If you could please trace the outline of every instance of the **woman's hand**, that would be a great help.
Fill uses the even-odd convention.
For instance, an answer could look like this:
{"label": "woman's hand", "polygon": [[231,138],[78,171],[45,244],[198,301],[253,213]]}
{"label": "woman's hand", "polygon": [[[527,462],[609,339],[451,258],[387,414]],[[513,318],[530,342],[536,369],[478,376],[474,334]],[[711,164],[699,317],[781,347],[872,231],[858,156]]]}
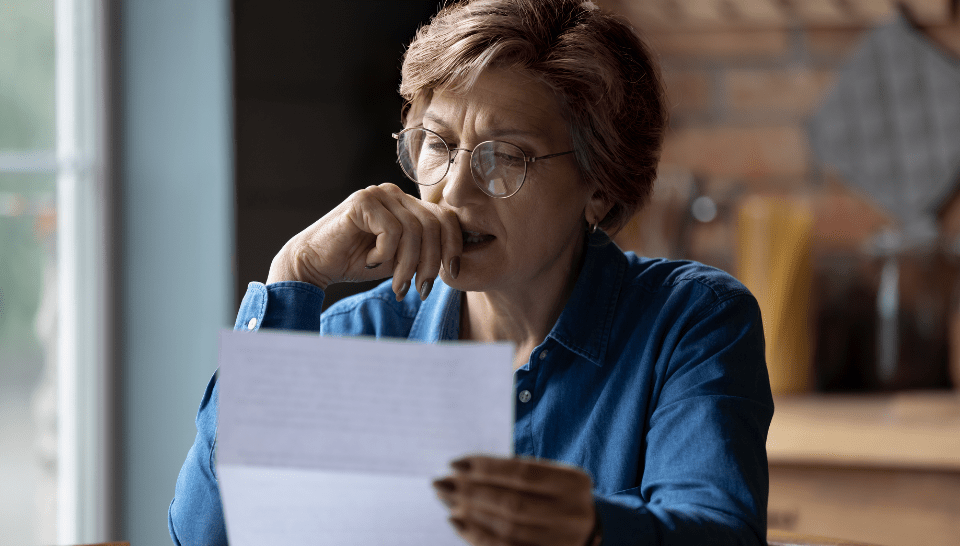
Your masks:
{"label": "woman's hand", "polygon": [[462,232],[457,217],[453,212],[406,194],[396,185],[385,183],[358,191],[326,215],[287,242],[272,262],[267,283],[289,280],[308,282],[324,289],[329,285],[338,282],[354,282],[380,279],[393,275],[393,289],[399,301],[406,294],[415,274],[421,299],[426,298],[442,265],[453,279],[459,272],[459,257],[462,252]]}
{"label": "woman's hand", "polygon": [[438,495],[450,508],[452,522],[461,536],[475,546],[516,545],[584,546],[591,535],[596,519],[591,478],[581,470],[542,460],[472,456],[453,462],[454,473],[434,483]]}

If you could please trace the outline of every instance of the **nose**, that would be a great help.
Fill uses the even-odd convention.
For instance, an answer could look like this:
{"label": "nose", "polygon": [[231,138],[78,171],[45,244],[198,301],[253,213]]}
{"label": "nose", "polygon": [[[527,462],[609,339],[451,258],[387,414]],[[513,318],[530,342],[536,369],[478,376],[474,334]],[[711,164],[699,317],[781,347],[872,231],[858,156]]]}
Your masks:
{"label": "nose", "polygon": [[452,207],[459,208],[471,204],[477,203],[486,196],[475,183],[471,169],[471,154],[469,150],[457,149],[455,155],[446,175],[440,184],[443,186],[442,195],[445,202]]}

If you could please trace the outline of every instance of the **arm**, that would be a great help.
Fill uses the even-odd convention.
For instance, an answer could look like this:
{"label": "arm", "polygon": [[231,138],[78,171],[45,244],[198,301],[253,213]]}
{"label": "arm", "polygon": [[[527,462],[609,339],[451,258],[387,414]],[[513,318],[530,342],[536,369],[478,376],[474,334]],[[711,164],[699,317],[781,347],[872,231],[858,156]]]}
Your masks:
{"label": "arm", "polygon": [[680,319],[664,348],[656,372],[653,408],[646,431],[640,486],[612,495],[591,495],[591,479],[583,470],[543,459],[468,457],[453,464],[454,474],[434,483],[439,497],[450,507],[453,524],[464,539],[473,544],[496,545],[512,543],[583,546],[592,546],[594,522],[598,521],[603,546],[668,544],[765,545],[768,482],[765,440],[773,409],[764,357],[764,346],[759,310],[752,296],[738,291],[719,301],[713,298],[707,310],[690,309],[691,320]]}
{"label": "arm", "polygon": [[[174,544],[226,545],[227,541],[215,468],[215,454],[219,392],[216,372],[207,386],[196,419],[197,435],[179,475],[173,499],[168,510],[168,526]],[[234,330],[257,330],[262,327],[267,328],[320,332],[320,315],[324,294],[322,290],[308,283],[288,281],[266,285],[251,282],[240,306]]]}
{"label": "arm", "polygon": [[643,544],[765,544],[768,477],[765,440],[774,408],[765,364],[763,335],[759,309],[753,296],[741,294],[719,302],[695,319],[681,336],[668,360],[655,409],[650,419],[641,487],[596,500],[604,535],[604,546]]}
{"label": "arm", "polygon": [[[235,330],[255,331],[266,328],[320,332],[320,317],[325,287],[335,282],[373,280],[392,276],[393,289],[399,301],[405,296],[415,275],[422,301],[427,297],[443,263],[455,274],[459,269],[459,256],[462,250],[462,234],[456,214],[408,195],[391,183],[359,190],[332,211],[290,240],[272,261],[267,285],[250,282],[235,323]],[[197,435],[177,482],[175,497],[168,510],[168,526],[175,544],[226,544],[226,538],[214,465],[218,403],[216,373],[209,384],[197,417]]]}

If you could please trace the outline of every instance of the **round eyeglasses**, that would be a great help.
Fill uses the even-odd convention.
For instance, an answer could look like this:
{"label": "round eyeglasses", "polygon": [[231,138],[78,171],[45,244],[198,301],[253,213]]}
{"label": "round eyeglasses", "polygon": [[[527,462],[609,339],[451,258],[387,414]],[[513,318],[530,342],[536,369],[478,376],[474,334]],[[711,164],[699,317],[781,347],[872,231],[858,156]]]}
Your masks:
{"label": "round eyeglasses", "polygon": [[475,182],[486,195],[497,198],[506,198],[515,194],[524,183],[528,163],[572,153],[574,150],[537,157],[527,157],[517,145],[499,141],[487,141],[477,144],[473,150],[451,147],[437,133],[421,127],[411,127],[391,135],[397,140],[398,161],[406,176],[419,185],[430,186],[437,184],[444,178],[459,151],[464,151],[471,154],[471,171]]}

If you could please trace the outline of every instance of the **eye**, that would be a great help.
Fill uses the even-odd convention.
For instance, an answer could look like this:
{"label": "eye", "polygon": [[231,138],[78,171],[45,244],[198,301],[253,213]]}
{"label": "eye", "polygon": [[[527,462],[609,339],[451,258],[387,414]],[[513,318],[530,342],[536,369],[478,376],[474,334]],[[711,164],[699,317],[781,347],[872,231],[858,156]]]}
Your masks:
{"label": "eye", "polygon": [[505,165],[512,166],[522,165],[524,162],[524,158],[508,152],[499,150],[494,154],[495,159]]}

